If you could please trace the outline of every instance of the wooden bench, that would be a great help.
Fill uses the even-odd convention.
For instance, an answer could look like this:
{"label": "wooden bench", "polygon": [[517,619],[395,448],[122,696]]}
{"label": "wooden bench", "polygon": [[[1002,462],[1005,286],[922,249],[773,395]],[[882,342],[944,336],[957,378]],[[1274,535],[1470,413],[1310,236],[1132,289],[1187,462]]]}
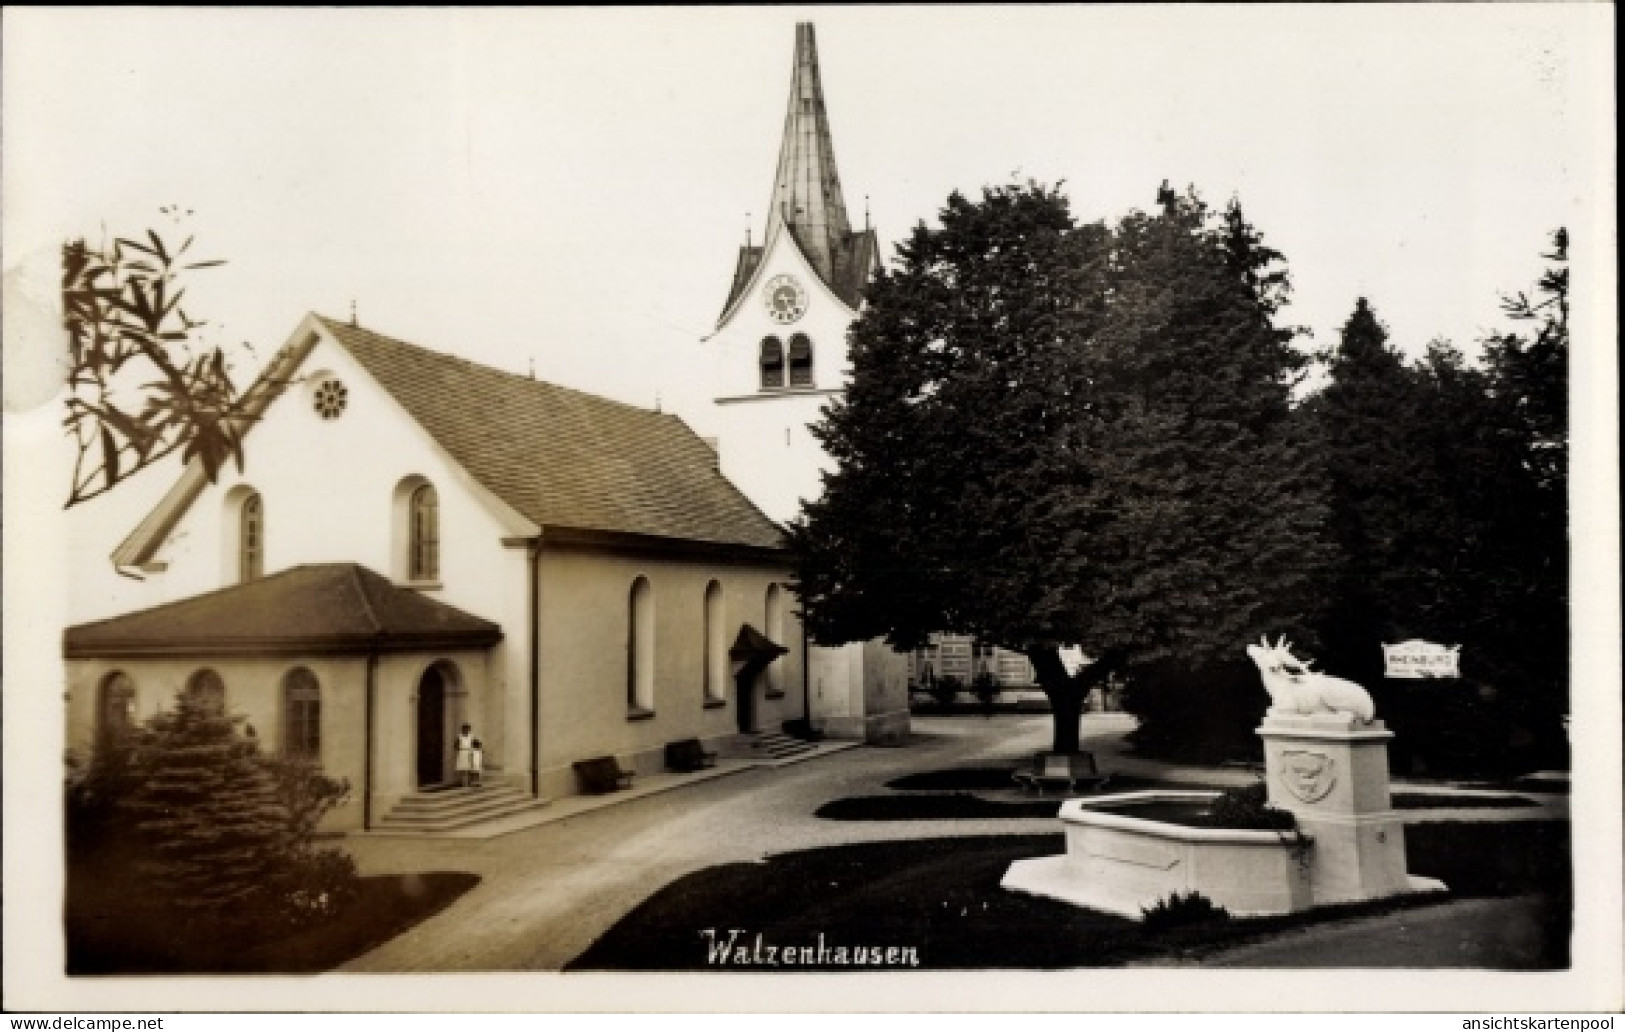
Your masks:
{"label": "wooden bench", "polygon": [[603,794],[631,787],[635,773],[623,770],[613,756],[604,756],[574,762],[573,766],[585,790],[591,794]]}
{"label": "wooden bench", "polygon": [[1068,791],[1075,791],[1079,783],[1099,787],[1111,779],[1109,774],[1103,775],[1098,771],[1093,755],[1089,753],[1037,753],[1030,768],[1015,770],[1012,775],[1014,780],[1024,788],[1030,788],[1041,792],[1050,785],[1065,784]]}
{"label": "wooden bench", "polygon": [[715,766],[717,754],[704,749],[700,741],[696,737],[682,740],[670,742],[665,745],[665,763],[668,768],[677,772],[688,773]]}

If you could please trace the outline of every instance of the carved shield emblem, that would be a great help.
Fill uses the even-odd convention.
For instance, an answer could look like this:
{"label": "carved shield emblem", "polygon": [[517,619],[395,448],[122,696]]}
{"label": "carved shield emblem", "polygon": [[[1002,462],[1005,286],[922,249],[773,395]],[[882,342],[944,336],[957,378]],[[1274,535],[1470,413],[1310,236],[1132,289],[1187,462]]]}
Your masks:
{"label": "carved shield emblem", "polygon": [[1322,753],[1305,750],[1287,750],[1282,753],[1280,779],[1291,794],[1306,803],[1314,803],[1325,797],[1335,784],[1336,774],[1333,757]]}

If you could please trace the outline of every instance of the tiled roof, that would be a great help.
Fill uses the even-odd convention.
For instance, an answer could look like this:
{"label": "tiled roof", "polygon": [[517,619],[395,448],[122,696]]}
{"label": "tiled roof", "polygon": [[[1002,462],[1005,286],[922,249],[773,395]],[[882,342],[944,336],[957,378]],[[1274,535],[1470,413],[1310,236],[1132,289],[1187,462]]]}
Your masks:
{"label": "tiled roof", "polygon": [[320,319],[322,324],[453,458],[491,492],[538,526],[764,548],[782,548],[782,532],[719,471],[715,451],[677,418],[483,366],[330,319]]}
{"label": "tiled roof", "polygon": [[213,655],[378,651],[456,647],[488,647],[503,638],[498,625],[393,584],[385,578],[355,563],[300,566],[263,578],[123,616],[68,628],[64,635],[64,654],[69,658],[188,654]]}

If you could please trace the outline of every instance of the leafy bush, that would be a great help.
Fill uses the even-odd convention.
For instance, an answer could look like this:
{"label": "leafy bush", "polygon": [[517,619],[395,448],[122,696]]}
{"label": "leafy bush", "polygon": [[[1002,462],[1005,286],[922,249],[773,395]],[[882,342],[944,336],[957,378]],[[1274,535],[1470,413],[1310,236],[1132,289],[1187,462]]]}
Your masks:
{"label": "leafy bush", "polygon": [[1210,899],[1201,893],[1193,890],[1187,894],[1174,893],[1150,907],[1142,908],[1143,926],[1146,931],[1164,931],[1176,928],[1224,922],[1230,920],[1230,915],[1226,909],[1213,903]]}
{"label": "leafy bush", "polygon": [[927,691],[936,703],[945,708],[951,706],[964,685],[956,675],[946,675],[927,686]]}
{"label": "leafy bush", "polygon": [[991,709],[1002,689],[992,671],[983,670],[974,676],[971,687],[975,696],[984,709]]}
{"label": "leafy bush", "polygon": [[1209,820],[1214,827],[1241,830],[1290,830],[1296,828],[1296,818],[1291,812],[1271,806],[1267,803],[1267,786],[1261,782],[1226,790],[1219,795],[1210,810]]}

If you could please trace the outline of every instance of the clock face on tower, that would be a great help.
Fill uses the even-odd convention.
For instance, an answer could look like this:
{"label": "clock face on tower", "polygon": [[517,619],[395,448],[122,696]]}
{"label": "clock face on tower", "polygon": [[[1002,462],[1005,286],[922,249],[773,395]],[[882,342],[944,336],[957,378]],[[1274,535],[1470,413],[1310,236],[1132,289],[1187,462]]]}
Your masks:
{"label": "clock face on tower", "polygon": [[782,274],[773,277],[765,284],[763,299],[767,312],[774,321],[783,324],[792,323],[801,317],[807,309],[808,297],[806,290],[794,276]]}

